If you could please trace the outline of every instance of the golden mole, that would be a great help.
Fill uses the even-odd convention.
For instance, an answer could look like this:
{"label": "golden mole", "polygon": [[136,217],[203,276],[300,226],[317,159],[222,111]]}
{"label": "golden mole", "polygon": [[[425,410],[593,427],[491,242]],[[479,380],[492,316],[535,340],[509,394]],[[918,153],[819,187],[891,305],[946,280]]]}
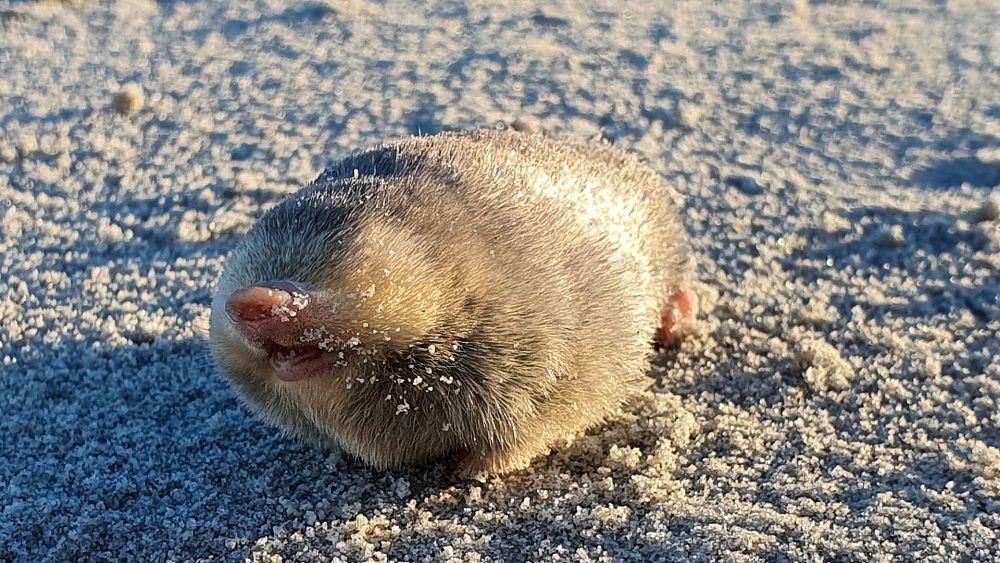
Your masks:
{"label": "golden mole", "polygon": [[696,314],[697,303],[688,287],[690,267],[685,233],[671,192],[657,175],[633,156],[606,145],[577,145],[525,134],[486,130],[409,138],[356,153],[324,172],[318,179],[264,214],[229,257],[211,310],[211,349],[225,376],[256,413],[301,439],[339,447],[377,468],[452,458],[464,474],[500,473],[523,468],[561,437],[598,424],[641,386],[654,340],[669,346]]}

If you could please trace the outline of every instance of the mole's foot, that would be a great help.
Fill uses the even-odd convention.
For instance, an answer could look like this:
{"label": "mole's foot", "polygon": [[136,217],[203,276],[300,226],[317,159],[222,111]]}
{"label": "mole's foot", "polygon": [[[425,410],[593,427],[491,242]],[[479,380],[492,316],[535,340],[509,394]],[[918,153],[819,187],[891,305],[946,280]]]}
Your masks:
{"label": "mole's foot", "polygon": [[664,349],[677,347],[684,336],[692,331],[698,312],[698,296],[692,291],[685,288],[679,288],[671,297],[661,317],[661,324],[655,339],[656,346]]}

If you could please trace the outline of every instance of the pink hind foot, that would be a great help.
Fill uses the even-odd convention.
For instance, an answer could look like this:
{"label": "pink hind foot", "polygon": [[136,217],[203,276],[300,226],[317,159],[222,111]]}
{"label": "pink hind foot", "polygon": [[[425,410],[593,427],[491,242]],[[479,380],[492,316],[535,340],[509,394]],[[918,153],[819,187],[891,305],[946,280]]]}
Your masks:
{"label": "pink hind foot", "polygon": [[698,311],[698,296],[693,292],[684,288],[679,288],[671,297],[661,317],[661,325],[656,335],[655,344],[660,348],[673,348],[678,346],[684,335],[690,332],[694,324]]}

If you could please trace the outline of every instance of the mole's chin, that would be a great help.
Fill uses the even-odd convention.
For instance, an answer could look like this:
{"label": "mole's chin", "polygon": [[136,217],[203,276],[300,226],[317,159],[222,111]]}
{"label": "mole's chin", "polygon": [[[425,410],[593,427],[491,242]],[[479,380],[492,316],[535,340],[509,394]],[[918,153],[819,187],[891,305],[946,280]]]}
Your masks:
{"label": "mole's chin", "polygon": [[275,377],[283,381],[292,382],[322,376],[335,370],[338,362],[338,355],[332,352],[313,347],[292,348],[282,347],[274,347],[268,351],[269,355],[269,362]]}

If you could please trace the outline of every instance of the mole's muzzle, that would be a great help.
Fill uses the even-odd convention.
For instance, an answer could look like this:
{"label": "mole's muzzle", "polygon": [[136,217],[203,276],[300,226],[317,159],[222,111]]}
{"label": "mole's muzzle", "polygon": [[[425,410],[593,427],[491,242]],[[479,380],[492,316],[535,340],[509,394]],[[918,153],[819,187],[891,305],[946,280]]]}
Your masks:
{"label": "mole's muzzle", "polygon": [[225,309],[234,328],[250,343],[268,354],[271,366],[278,378],[287,381],[295,381],[320,374],[331,369],[337,358],[323,322],[323,312],[314,292],[300,284],[288,281],[272,281],[238,289],[231,294],[226,303]]}

